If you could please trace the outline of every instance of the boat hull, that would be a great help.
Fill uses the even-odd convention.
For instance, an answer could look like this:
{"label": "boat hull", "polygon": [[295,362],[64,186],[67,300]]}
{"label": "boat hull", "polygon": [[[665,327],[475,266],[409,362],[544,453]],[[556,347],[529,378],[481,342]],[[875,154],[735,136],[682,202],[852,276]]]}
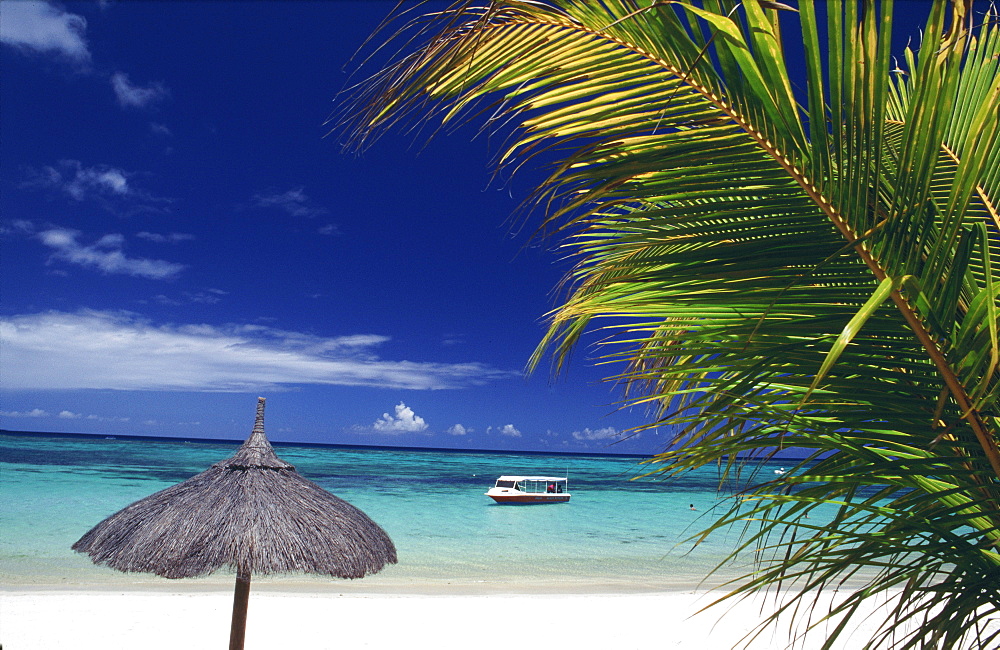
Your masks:
{"label": "boat hull", "polygon": [[531,504],[554,503],[563,503],[570,501],[570,495],[566,493],[561,493],[547,494],[515,493],[511,492],[498,494],[487,492],[486,495],[492,498],[496,503],[505,504]]}

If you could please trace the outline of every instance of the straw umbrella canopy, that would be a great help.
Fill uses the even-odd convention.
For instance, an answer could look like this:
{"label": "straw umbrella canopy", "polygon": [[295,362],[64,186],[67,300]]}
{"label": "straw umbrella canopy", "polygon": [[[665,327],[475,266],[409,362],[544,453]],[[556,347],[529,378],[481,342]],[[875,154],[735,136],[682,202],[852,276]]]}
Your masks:
{"label": "straw umbrella canopy", "polygon": [[397,561],[395,546],[385,531],[360,510],[298,474],[294,467],[276,456],[264,432],[264,398],[258,398],[256,423],[249,437],[232,457],[185,481],[133,503],[99,523],[72,546],[73,550],[88,554],[94,562],[126,572],[150,572],[170,579],[206,575],[226,565],[234,569],[237,575],[230,649],[242,648],[251,575],[297,572],[323,574],[339,578],[361,578]]}

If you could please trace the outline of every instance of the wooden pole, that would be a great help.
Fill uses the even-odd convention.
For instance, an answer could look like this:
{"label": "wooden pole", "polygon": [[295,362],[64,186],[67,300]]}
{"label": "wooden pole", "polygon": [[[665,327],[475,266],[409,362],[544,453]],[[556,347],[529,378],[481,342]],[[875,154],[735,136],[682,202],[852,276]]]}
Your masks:
{"label": "wooden pole", "polygon": [[244,642],[251,577],[249,572],[243,573],[241,569],[237,576],[235,587],[229,650],[243,650]]}

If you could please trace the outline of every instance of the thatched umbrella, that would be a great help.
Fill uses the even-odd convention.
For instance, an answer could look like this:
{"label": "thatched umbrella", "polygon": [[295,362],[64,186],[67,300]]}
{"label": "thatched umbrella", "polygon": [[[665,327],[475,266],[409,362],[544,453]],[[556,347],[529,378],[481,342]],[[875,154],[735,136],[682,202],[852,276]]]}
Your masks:
{"label": "thatched umbrella", "polygon": [[137,501],[102,521],[72,546],[73,550],[89,554],[93,561],[126,572],[147,572],[174,579],[208,574],[227,564],[237,572],[230,646],[231,650],[242,649],[251,575],[296,572],[324,574],[340,578],[361,578],[397,561],[395,546],[386,533],[361,511],[298,474],[293,466],[277,458],[263,430],[265,398],[259,398],[255,427],[240,449],[230,458],[185,481]]}

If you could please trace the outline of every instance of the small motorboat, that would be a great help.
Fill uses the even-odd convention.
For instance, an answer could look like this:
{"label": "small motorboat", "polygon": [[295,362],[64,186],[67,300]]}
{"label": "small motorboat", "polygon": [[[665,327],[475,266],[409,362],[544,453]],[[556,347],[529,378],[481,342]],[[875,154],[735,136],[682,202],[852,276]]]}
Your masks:
{"label": "small motorboat", "polygon": [[485,494],[498,503],[505,504],[531,504],[568,502],[571,496],[568,490],[568,477],[519,476],[500,476],[493,487]]}

